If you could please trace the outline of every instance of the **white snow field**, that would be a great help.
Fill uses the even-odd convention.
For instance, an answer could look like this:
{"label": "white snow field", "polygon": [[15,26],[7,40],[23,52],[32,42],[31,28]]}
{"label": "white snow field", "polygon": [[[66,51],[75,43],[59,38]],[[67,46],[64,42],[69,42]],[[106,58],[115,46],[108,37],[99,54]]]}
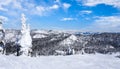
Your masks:
{"label": "white snow field", "polygon": [[117,58],[113,55],[109,55],[95,54],[97,55],[90,54],[87,54],[83,55],[79,55],[63,56],[43,56],[35,57],[21,56],[17,57],[12,55],[7,56],[5,55],[0,55],[0,69],[120,69],[120,58]]}

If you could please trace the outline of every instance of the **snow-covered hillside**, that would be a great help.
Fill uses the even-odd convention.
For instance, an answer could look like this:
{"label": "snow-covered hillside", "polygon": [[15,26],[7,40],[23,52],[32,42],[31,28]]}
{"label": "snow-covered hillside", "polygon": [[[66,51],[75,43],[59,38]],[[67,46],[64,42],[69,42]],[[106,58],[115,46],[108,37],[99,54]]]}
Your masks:
{"label": "snow-covered hillside", "polygon": [[35,57],[21,56],[17,57],[12,55],[8,56],[4,55],[0,55],[0,69],[120,69],[120,59],[113,56],[114,55],[109,55],[95,54],[97,55],[90,54],[87,54],[83,55],[79,55],[63,56],[45,56]]}
{"label": "snow-covered hillside", "polygon": [[[84,34],[77,32],[79,33],[73,32],[72,33],[72,34],[68,32],[64,31],[45,30],[31,30],[30,35],[31,33],[32,41],[32,49],[34,50],[33,52],[37,55],[54,55],[56,54],[56,50],[63,51],[67,51],[69,47],[75,50],[76,55],[77,54],[81,52],[81,50],[84,50],[86,54],[87,53],[94,53],[96,52],[104,54],[118,52],[120,52],[120,33],[98,33]],[[5,29],[5,35],[6,49],[6,53],[8,54],[12,54],[16,52],[15,44],[14,43],[20,38],[21,34],[20,30],[7,29],[6,31]],[[8,45],[10,46],[7,46]]]}
{"label": "snow-covered hillside", "polygon": [[76,40],[77,42],[77,37],[74,35],[70,35],[69,37],[64,40],[59,44],[64,45],[68,45],[73,44]]}

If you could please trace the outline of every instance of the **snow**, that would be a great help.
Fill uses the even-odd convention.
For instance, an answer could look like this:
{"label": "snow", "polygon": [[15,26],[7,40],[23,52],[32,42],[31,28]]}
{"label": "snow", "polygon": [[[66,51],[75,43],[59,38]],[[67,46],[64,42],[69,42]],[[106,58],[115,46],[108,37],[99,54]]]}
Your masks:
{"label": "snow", "polygon": [[26,19],[24,14],[20,15],[22,16],[21,19],[22,26],[21,35],[22,33],[21,37],[18,42],[21,46],[21,48],[22,46],[21,51],[23,51],[24,54],[22,55],[27,55],[28,53],[28,49],[29,51],[31,46],[32,48],[32,39],[30,33],[30,27],[27,23],[26,25]]}
{"label": "snow", "polygon": [[109,55],[95,54],[97,55],[90,54],[86,54],[84,55],[79,55],[63,56],[45,56],[35,57],[21,56],[17,57],[12,55],[7,56],[5,55],[0,55],[0,69],[102,69],[100,68],[105,69],[120,69],[120,59],[113,56],[114,55]]}
{"label": "snow", "polygon": [[8,31],[5,33],[5,38],[4,38],[6,42],[8,41],[15,42],[16,40],[16,36],[18,39],[18,34],[14,31],[13,30],[11,31],[12,30]]}
{"label": "snow", "polygon": [[35,38],[43,38],[48,37],[43,34],[36,34],[32,37]]}
{"label": "snow", "polygon": [[65,55],[66,53],[66,52],[59,50],[55,50],[55,52],[59,53],[57,54]]}
{"label": "snow", "polygon": [[38,31],[34,31],[34,33],[40,33],[45,34],[49,34],[47,30],[36,30]]}
{"label": "snow", "polygon": [[68,38],[75,41],[76,39],[77,41],[77,37],[74,35],[72,35]]}
{"label": "snow", "polygon": [[73,44],[76,40],[77,42],[77,37],[74,35],[72,35],[70,36],[64,40],[59,44],[64,45],[68,45]]}
{"label": "snow", "polygon": [[32,47],[32,39],[30,33],[30,29],[29,25],[26,24],[26,19],[24,14],[20,15],[22,16],[21,20],[22,26],[22,30],[21,31],[22,35],[21,38],[18,43],[24,48],[25,47]]}

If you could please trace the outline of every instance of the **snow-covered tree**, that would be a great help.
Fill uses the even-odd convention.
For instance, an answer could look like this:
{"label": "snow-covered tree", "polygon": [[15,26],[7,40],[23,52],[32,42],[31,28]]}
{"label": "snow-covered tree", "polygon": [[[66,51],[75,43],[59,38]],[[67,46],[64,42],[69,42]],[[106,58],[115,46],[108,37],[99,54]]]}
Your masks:
{"label": "snow-covered tree", "polygon": [[22,36],[21,34],[21,38],[19,42],[19,43],[22,47],[22,51],[27,53],[28,55],[28,52],[32,46],[32,39],[30,33],[30,28],[29,24],[26,24],[26,18],[24,14],[21,14],[21,19],[22,27],[21,32]]}

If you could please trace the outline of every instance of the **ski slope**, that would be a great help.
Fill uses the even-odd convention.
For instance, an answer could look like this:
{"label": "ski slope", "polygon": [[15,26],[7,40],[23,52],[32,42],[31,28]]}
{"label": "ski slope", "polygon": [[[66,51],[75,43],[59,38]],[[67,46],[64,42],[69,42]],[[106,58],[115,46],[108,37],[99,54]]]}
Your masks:
{"label": "ski slope", "polygon": [[116,56],[110,55],[105,55],[99,54],[95,55],[91,54],[86,54],[84,55],[79,55],[63,56],[45,56],[35,57],[21,56],[17,57],[12,55],[8,56],[4,55],[0,55],[0,69],[120,69],[120,59],[115,57]]}

